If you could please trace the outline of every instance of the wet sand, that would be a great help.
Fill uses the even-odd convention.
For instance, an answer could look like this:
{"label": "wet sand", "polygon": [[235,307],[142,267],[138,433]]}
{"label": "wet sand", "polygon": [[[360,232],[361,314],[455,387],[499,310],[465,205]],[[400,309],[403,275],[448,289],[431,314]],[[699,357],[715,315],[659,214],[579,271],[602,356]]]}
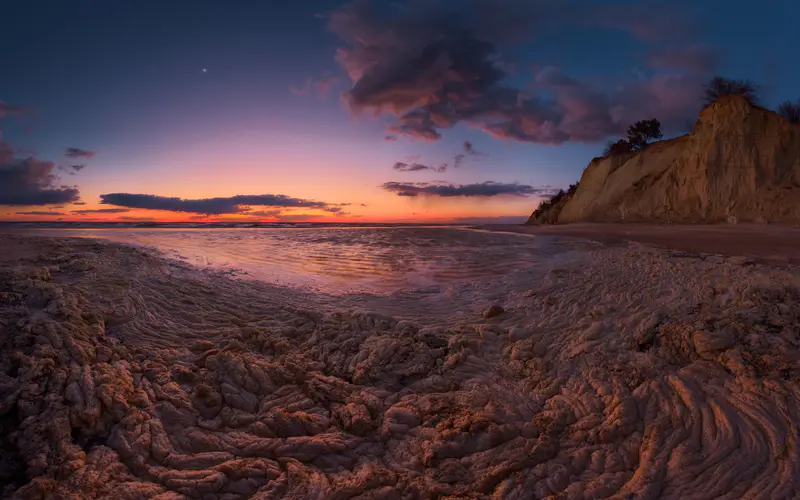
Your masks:
{"label": "wet sand", "polygon": [[647,245],[696,253],[717,254],[732,256],[746,256],[767,262],[800,264],[800,226],[753,224],[674,225],[576,223],[572,224],[533,226],[511,225],[499,225],[487,226],[492,230],[590,239],[616,245],[621,242],[635,242]]}
{"label": "wet sand", "polygon": [[509,297],[498,317],[464,316],[426,327],[379,314],[320,310],[312,301],[304,308],[287,306],[273,286],[207,273],[138,249],[88,240],[0,236],[0,473],[5,495],[17,498],[253,498],[340,499],[449,498],[797,498],[800,478],[800,336],[800,269],[791,265],[774,266],[735,257],[690,254],[638,245],[587,245],[584,259],[553,269],[527,291]]}

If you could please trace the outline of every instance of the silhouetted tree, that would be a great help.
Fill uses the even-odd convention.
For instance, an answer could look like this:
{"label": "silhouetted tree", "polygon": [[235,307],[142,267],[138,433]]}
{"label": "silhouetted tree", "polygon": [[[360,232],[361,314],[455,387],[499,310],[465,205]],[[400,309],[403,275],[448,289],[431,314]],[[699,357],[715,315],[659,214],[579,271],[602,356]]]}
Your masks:
{"label": "silhouetted tree", "polygon": [[784,102],[778,107],[777,112],[788,119],[791,123],[800,123],[800,98],[798,101],[794,102],[788,100]]}
{"label": "silhouetted tree", "polygon": [[623,139],[621,139],[615,142],[609,142],[603,152],[603,156],[622,154],[623,153],[629,152],[633,149],[630,143]]}
{"label": "silhouetted tree", "polygon": [[631,149],[639,150],[645,147],[649,141],[662,138],[662,133],[660,129],[660,122],[656,119],[638,121],[638,122],[630,126],[627,133],[628,137],[627,141]]}
{"label": "silhouetted tree", "polygon": [[748,80],[738,80],[730,79],[719,76],[715,76],[705,85],[704,92],[704,99],[707,104],[713,103],[722,97],[732,95],[738,95],[747,99],[750,103],[754,105],[758,104],[758,98],[756,86]]}
{"label": "silhouetted tree", "polygon": [[567,194],[571,196],[572,195],[576,192],[579,184],[579,182],[577,182],[575,183],[570,185],[567,191]]}

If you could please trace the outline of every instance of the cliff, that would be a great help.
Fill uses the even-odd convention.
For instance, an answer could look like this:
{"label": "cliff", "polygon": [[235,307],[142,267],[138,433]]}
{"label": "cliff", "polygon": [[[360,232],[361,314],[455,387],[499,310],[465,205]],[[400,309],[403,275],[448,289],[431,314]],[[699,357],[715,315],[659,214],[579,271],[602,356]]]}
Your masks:
{"label": "cliff", "polygon": [[729,220],[800,223],[800,127],[774,112],[752,105],[743,98],[731,95],[703,109],[690,134],[681,137],[652,144],[638,152],[594,159],[584,171],[578,189],[556,214],[548,215],[561,223],[581,221],[683,223],[718,222]]}

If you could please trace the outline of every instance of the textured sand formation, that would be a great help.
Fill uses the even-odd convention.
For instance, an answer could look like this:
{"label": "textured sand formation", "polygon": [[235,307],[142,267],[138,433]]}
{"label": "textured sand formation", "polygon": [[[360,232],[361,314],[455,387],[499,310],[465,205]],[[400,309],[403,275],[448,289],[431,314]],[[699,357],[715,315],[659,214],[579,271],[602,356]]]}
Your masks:
{"label": "textured sand formation", "polygon": [[642,151],[594,159],[585,170],[576,193],[570,198],[535,220],[533,216],[529,223],[560,223],[584,221],[607,222],[656,222],[679,223],[720,222],[731,220],[758,222],[800,222],[800,126],[769,110],[751,105],[741,96],[724,97],[702,111],[690,134],[671,140],[654,143]]}
{"label": "textured sand formation", "polygon": [[75,240],[4,238],[0,260],[0,427],[0,472],[5,494],[21,498],[295,498],[299,499],[462,498],[797,498],[798,426],[800,419],[800,292],[797,268],[768,267],[739,258],[700,256],[636,247],[607,247],[591,251],[583,264],[553,270],[530,290],[503,303],[503,313],[488,319],[479,314],[427,329],[379,315],[284,308],[271,287],[202,273],[132,248]]}

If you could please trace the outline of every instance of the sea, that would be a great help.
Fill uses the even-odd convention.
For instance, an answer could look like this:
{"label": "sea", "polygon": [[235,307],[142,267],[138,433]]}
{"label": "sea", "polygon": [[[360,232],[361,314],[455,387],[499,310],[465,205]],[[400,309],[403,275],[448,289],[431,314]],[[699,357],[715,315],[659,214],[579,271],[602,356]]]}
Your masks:
{"label": "sea", "polygon": [[477,226],[429,225],[260,224],[100,223],[2,223],[0,232],[57,237],[91,238],[149,249],[167,258],[189,264],[201,272],[227,275],[233,279],[255,280],[284,290],[287,301],[317,308],[366,310],[408,319],[437,321],[455,314],[478,314],[491,305],[503,305],[516,300],[529,289],[535,289],[552,269],[576,263],[585,255],[584,248],[569,241]]}

